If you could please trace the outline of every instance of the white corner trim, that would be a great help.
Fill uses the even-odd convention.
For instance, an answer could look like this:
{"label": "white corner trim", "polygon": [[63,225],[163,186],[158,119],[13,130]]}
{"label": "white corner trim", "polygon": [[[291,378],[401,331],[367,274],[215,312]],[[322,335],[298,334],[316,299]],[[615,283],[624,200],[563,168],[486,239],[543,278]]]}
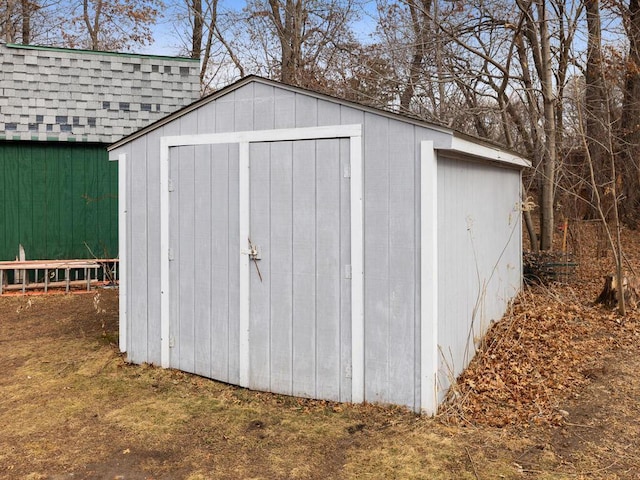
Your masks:
{"label": "white corner trim", "polygon": [[476,157],[484,159],[503,163],[523,167],[531,167],[531,162],[524,158],[496,147],[491,147],[459,137],[451,136],[449,142],[437,142],[434,146],[436,150],[446,150]]}
{"label": "white corner trim", "polygon": [[[249,331],[250,311],[250,260],[249,255],[240,254],[239,288],[239,385],[243,387],[249,387],[250,359]],[[250,176],[249,143],[239,143],[239,227],[240,249],[247,248],[250,231]]]}
{"label": "white corner trim", "polygon": [[118,239],[119,263],[119,348],[122,353],[127,351],[128,332],[127,313],[128,286],[127,269],[127,207],[127,153],[117,155],[118,167]]}
{"label": "white corner trim", "polygon": [[364,370],[365,362],[364,344],[365,338],[364,315],[364,248],[363,221],[364,217],[363,200],[363,176],[362,153],[362,135],[356,135],[350,137],[351,191],[351,254],[352,276],[351,288],[352,330],[352,403],[362,403],[365,399],[365,374]]}
{"label": "white corner trim", "polygon": [[170,282],[169,273],[169,145],[164,136],[160,138],[160,207],[161,257],[160,261],[161,291],[160,319],[161,327],[161,366],[167,369],[170,365],[170,343],[169,339],[170,331],[170,312],[169,289]]}
{"label": "white corner trim", "polygon": [[420,400],[420,409],[423,414],[433,415],[437,412],[438,404],[437,378],[438,370],[438,250],[437,246],[438,224],[437,159],[433,141],[421,141],[421,190],[420,194],[421,214],[421,257],[420,292],[421,300],[420,323],[420,387],[421,391]]}

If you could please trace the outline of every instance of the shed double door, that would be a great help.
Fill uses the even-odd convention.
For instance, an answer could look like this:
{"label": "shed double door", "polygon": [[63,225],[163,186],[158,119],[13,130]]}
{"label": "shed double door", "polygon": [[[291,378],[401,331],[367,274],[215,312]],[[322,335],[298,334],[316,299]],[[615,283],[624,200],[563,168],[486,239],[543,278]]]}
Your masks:
{"label": "shed double door", "polygon": [[[239,385],[243,377],[248,388],[292,395],[346,401],[351,400],[351,332],[349,143],[347,139],[316,140],[249,143],[249,169],[241,172],[238,166],[239,145],[231,144],[173,148],[169,160],[170,192],[169,236],[170,244],[170,367]],[[240,293],[242,258],[250,253],[253,249],[248,266],[248,295]],[[240,194],[241,174],[249,186],[248,204],[241,210]],[[243,301],[248,303],[248,332],[242,332],[240,319]],[[240,239],[240,223],[248,222],[249,237]],[[243,334],[247,346],[243,349]]]}

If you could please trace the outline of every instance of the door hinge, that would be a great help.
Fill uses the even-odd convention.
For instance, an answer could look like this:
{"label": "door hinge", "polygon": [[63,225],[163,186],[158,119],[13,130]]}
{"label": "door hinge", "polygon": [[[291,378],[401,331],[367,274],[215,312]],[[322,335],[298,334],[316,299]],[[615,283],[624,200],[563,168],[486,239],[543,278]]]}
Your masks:
{"label": "door hinge", "polygon": [[352,277],[352,266],[350,265],[345,265],[345,279],[351,279]]}
{"label": "door hinge", "polygon": [[169,248],[168,251],[168,259],[169,261],[173,261],[174,259],[174,252],[172,248]]}
{"label": "door hinge", "polygon": [[350,164],[346,164],[344,167],[343,173],[343,177],[346,178],[351,178],[351,171]]}
{"label": "door hinge", "polygon": [[170,336],[169,339],[169,348],[174,348],[175,346],[175,338],[174,336]]}
{"label": "door hinge", "polygon": [[173,192],[175,189],[174,183],[170,177],[168,180],[168,190],[169,192]]}
{"label": "door hinge", "polygon": [[352,378],[352,367],[351,365],[347,365],[346,367],[345,365],[345,378],[349,379]]}

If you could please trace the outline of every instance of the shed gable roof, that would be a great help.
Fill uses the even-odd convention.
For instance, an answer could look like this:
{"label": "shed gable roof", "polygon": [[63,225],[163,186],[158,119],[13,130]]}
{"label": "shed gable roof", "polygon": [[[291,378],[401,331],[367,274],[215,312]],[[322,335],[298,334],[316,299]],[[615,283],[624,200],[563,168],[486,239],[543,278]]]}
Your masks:
{"label": "shed gable roof", "polygon": [[249,75],[213,93],[208,95],[120,140],[109,147],[108,150],[113,150],[197,109],[253,82],[267,85],[324,100],[407,123],[434,130],[446,134],[447,140],[438,142],[433,146],[437,150],[445,150],[450,152],[454,155],[463,155],[520,167],[527,167],[531,166],[530,162],[517,154],[506,150],[492,143],[454,130],[446,127],[415,118],[360,104],[321,93],[281,83],[276,81],[253,75]]}
{"label": "shed gable roof", "polygon": [[111,143],[192,102],[199,97],[199,61],[185,58],[103,52],[0,43],[0,140],[57,141],[81,141]]}

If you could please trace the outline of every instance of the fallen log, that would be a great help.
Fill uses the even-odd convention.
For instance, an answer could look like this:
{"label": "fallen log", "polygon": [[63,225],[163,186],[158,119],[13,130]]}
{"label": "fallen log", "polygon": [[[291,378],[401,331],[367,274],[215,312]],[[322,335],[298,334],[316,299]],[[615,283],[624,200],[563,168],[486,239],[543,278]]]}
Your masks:
{"label": "fallen log", "polygon": [[[616,307],[618,303],[618,283],[616,275],[607,275],[605,279],[603,290],[595,301],[595,304],[602,304],[611,308]],[[624,277],[622,289],[625,301],[625,307],[635,310],[640,302],[640,280],[633,277]]]}

